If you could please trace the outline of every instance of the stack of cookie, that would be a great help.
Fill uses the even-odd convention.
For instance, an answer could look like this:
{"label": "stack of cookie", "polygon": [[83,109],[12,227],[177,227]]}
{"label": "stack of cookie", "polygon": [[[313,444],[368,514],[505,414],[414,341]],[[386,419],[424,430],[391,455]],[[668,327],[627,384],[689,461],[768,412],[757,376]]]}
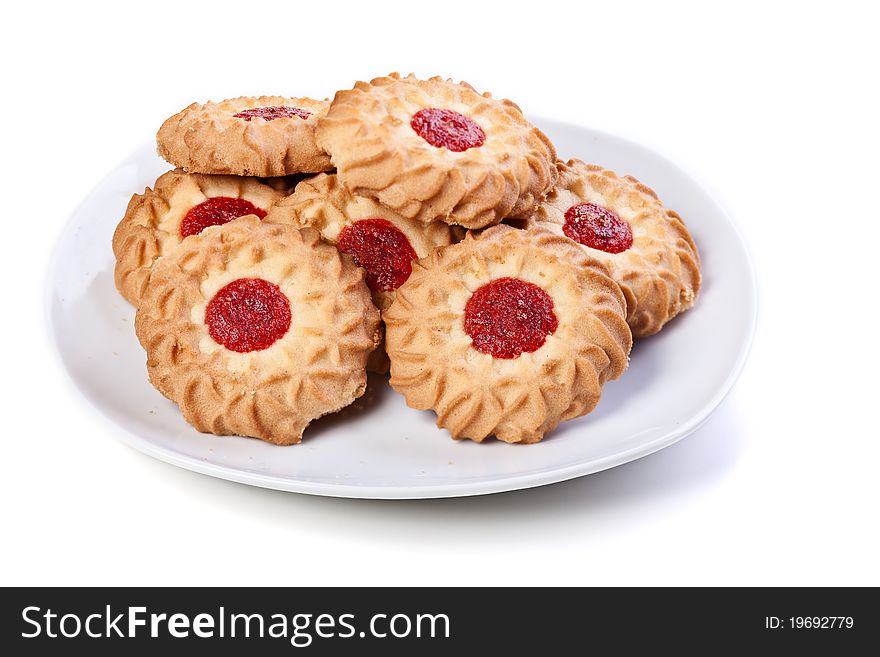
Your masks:
{"label": "stack of cookie", "polygon": [[332,102],[276,97],[245,98],[191,106],[166,121],[158,133],[159,154],[177,167],[132,201],[114,236],[117,287],[137,308],[136,332],[147,353],[150,379],[199,431],[257,437],[279,444],[297,443],[309,421],[348,405],[366,389],[366,370],[390,371],[390,383],[413,408],[436,411],[438,424],[457,438],[535,443],[562,421],[587,414],[598,404],[604,383],[625,372],[633,337],[649,336],[693,303],[700,286],[699,257],[682,220],[638,181],[577,160],[558,162],[554,146],[510,101],[494,99],[463,83],[393,74],[338,92]]}

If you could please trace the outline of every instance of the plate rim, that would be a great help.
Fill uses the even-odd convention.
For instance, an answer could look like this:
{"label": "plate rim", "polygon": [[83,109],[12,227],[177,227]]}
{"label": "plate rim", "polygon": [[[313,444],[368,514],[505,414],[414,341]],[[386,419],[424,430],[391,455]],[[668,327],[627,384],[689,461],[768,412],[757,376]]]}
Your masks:
{"label": "plate rim", "polygon": [[589,130],[594,133],[648,151],[661,160],[664,165],[684,175],[703,192],[736,237],[736,246],[745,262],[748,275],[746,284],[751,308],[745,339],[740,344],[735,363],[724,382],[700,409],[679,426],[653,440],[605,457],[536,473],[501,476],[478,482],[378,486],[359,484],[313,482],[245,471],[229,466],[211,463],[158,446],[107,416],[77,384],[63,357],[53,321],[54,285],[61,258],[62,247],[75,229],[70,219],[77,215],[113,173],[138,157],[151,142],[145,142],[100,178],[68,215],[62,228],[57,234],[43,276],[43,335],[58,367],[62,370],[65,386],[74,392],[71,397],[79,399],[111,434],[126,445],[157,460],[200,474],[262,488],[318,496],[357,499],[436,499],[475,496],[521,490],[557,483],[596,473],[645,457],[679,441],[696,431],[709,419],[733,389],[747,362],[753,343],[758,320],[759,298],[755,265],[748,245],[741,231],[717,197],[694,175],[668,158],[665,153],[613,133],[567,121],[535,116],[530,118],[538,125],[544,123]]}

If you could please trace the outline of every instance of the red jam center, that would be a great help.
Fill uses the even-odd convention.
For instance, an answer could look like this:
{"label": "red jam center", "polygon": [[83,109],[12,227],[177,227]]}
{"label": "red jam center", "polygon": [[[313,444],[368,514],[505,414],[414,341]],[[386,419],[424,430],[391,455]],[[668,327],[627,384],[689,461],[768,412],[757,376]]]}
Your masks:
{"label": "red jam center", "polygon": [[291,323],[291,313],[289,301],[276,285],[259,278],[241,278],[233,281],[218,291],[208,304],[205,313],[205,322],[212,339],[230,350],[241,353],[261,350],[269,347],[287,332]]}
{"label": "red jam center", "polygon": [[610,253],[620,253],[630,248],[633,243],[633,237],[631,229],[628,223],[620,219],[616,213],[604,207],[590,203],[581,203],[571,207],[566,211],[563,231],[566,236],[588,247]]}
{"label": "red jam center", "polygon": [[484,130],[473,119],[452,110],[433,108],[427,108],[419,111],[414,115],[411,121],[411,126],[415,132],[433,146],[440,148],[442,147],[454,152],[460,152],[483,145],[486,138]]}
{"label": "red jam center", "polygon": [[249,121],[254,118],[261,118],[268,121],[280,118],[288,118],[296,116],[304,120],[310,116],[311,112],[300,108],[287,106],[267,106],[257,108],[244,110],[234,115],[235,118],[240,118]]}
{"label": "red jam center", "polygon": [[417,259],[417,255],[405,234],[387,220],[380,218],[371,218],[357,221],[343,228],[339,236],[337,245],[339,250],[352,256],[355,263],[366,270],[365,281],[372,292],[395,290],[407,280],[412,272],[412,261]]}
{"label": "red jam center", "polygon": [[552,298],[542,289],[536,285],[516,278],[505,277],[494,280],[482,286],[473,293],[465,305],[464,330],[472,339],[474,348],[483,353],[502,359],[513,359],[524,353],[534,352],[543,345],[547,336],[553,334],[558,326]]}
{"label": "red jam center", "polygon": [[258,208],[245,199],[221,196],[208,199],[190,209],[181,221],[180,228],[181,239],[200,233],[209,226],[221,225],[245,215],[254,214],[262,219],[267,215],[266,211]]}

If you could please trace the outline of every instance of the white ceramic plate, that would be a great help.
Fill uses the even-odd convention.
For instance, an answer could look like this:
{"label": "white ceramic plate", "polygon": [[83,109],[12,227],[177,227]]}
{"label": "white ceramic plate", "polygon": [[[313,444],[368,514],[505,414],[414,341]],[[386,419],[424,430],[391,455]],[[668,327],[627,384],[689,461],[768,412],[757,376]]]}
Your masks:
{"label": "white ceramic plate", "polygon": [[598,408],[590,415],[564,424],[538,444],[526,446],[451,440],[446,432],[435,428],[433,413],[410,410],[382,377],[372,377],[366,396],[344,412],[314,422],[299,446],[279,447],[251,439],[202,435],[187,425],[176,407],[148,384],[144,354],[133,332],[134,311],[114,290],[111,235],[132,193],[140,192],[168,168],[147,145],[105,178],[72,216],[58,244],[49,279],[49,322],[62,361],[80,394],[126,443],[150,455],[193,471],[248,484],[302,493],[365,498],[420,498],[474,495],[538,486],[596,472],[642,457],[673,443],[699,427],[726,396],[744,363],[755,324],[756,294],[753,272],[742,241],[722,209],[696,182],[669,161],[636,144],[585,128],[549,121],[538,121],[564,158],[577,157],[635,176],[656,190],[665,203],[683,216],[702,254],[704,285],[696,306],[672,322],[658,335],[635,344],[628,372],[607,386]]}

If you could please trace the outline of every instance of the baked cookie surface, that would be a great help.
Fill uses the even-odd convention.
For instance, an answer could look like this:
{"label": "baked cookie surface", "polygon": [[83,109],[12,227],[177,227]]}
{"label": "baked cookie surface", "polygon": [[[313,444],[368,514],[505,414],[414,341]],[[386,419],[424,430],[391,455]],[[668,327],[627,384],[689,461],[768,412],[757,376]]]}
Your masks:
{"label": "baked cookie surface", "polygon": [[341,182],[355,194],[371,197],[405,217],[424,222],[439,220],[473,229],[498,224],[504,217],[527,218],[556,181],[555,149],[545,135],[525,119],[515,103],[478,93],[469,85],[436,78],[420,80],[411,75],[404,78],[395,73],[337,93],[325,117],[319,120],[316,133],[318,144],[331,154]]}
{"label": "baked cookie surface", "polygon": [[277,444],[299,443],[305,427],[314,419],[343,408],[364,393],[366,386],[365,364],[378,339],[379,318],[363,279],[363,272],[322,241],[316,231],[266,223],[253,215],[205,230],[156,263],[135,321],[136,333],[146,351],[149,379],[160,392],[179,405],[187,421],[200,431],[256,437]]}
{"label": "baked cookie surface", "polygon": [[[365,278],[375,304],[381,310],[390,306],[393,301],[396,289],[407,280],[412,271],[413,261],[426,257],[437,247],[448,245],[461,239],[464,230],[440,222],[424,223],[403,217],[367,197],[353,194],[340,184],[335,174],[319,174],[298,184],[294,193],[275,204],[266,220],[274,222],[292,224],[300,228],[309,227],[318,230],[324,239],[352,257],[355,263],[365,269]],[[390,363],[381,343],[368,360],[367,370],[381,374],[388,373]]]}
{"label": "baked cookie surface", "polygon": [[556,187],[539,207],[528,223],[567,237],[580,244],[585,251],[606,264],[625,295],[627,303],[627,320],[635,338],[656,334],[670,319],[693,305],[701,284],[700,261],[696,246],[679,215],[664,207],[655,193],[630,175],[622,177],[609,170],[577,160],[559,164],[560,177]]}
{"label": "baked cookie surface", "polygon": [[150,270],[157,258],[169,254],[185,239],[209,226],[221,224],[251,213],[263,218],[275,202],[284,197],[286,190],[276,182],[270,185],[250,177],[189,174],[174,169],[159,177],[152,188],[147,188],[143,194],[135,194],[130,201],[125,214],[115,230],[112,242],[116,263],[114,278],[117,288],[128,301],[137,307],[143,294]]}
{"label": "baked cookie surface", "polygon": [[194,103],[167,119],[157,132],[158,153],[173,165],[191,173],[222,174],[268,177],[326,171],[332,168],[329,157],[316,143],[314,133],[318,119],[326,113],[330,102],[298,97],[263,96],[259,97],[241,97],[218,102]]}
{"label": "baked cookie surface", "polygon": [[507,442],[535,443],[562,421],[589,413],[598,402],[605,381],[618,377],[627,367],[632,335],[625,321],[625,301],[618,285],[611,279],[605,266],[591,258],[570,241],[540,228],[521,230],[499,225],[475,237],[470,232],[462,243],[436,250],[430,257],[416,263],[412,276],[399,288],[393,305],[382,314],[386,327],[386,346],[391,362],[391,384],[415,409],[436,411],[438,426],[448,429],[453,438],[480,441],[491,435]]}
{"label": "baked cookie surface", "polygon": [[309,227],[318,230],[324,239],[352,257],[355,263],[364,268],[366,281],[380,310],[388,307],[393,301],[395,290],[407,280],[411,273],[413,261],[426,257],[437,247],[448,245],[461,239],[463,230],[440,222],[425,224],[402,216],[367,197],[354,194],[341,184],[335,174],[320,174],[299,183],[293,193],[275,203],[267,218],[274,223],[289,223],[301,228]]}

